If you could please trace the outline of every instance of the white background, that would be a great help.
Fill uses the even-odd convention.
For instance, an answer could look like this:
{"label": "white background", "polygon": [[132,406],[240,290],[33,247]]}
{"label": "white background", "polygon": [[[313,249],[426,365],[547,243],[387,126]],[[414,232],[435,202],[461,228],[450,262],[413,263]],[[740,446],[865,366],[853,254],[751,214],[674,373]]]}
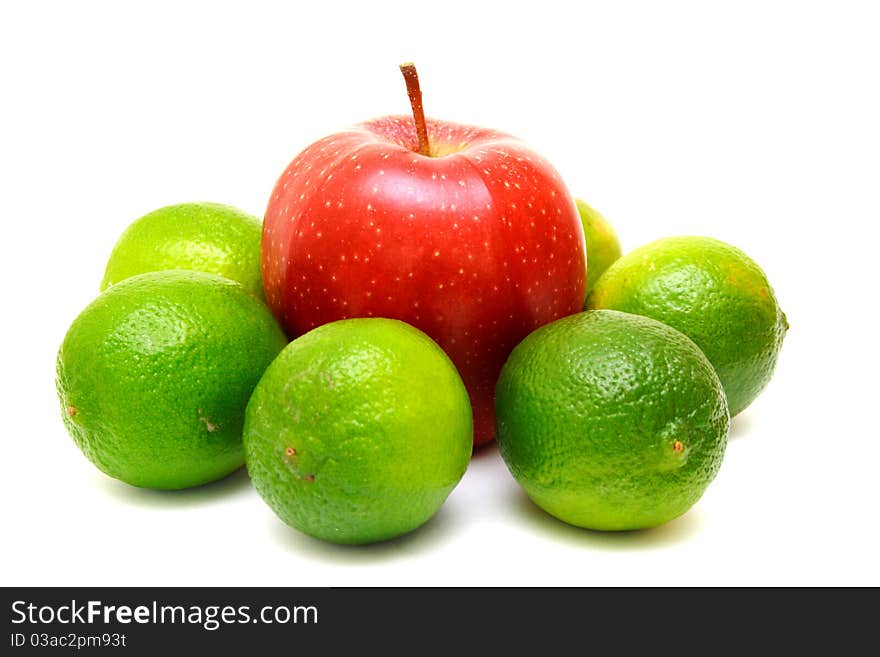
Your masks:
{"label": "white background", "polygon": [[[878,525],[880,442],[878,426],[877,225],[880,218],[880,23],[871,2],[606,2],[410,2],[392,3],[140,3],[4,2],[0,11],[0,183],[2,219],[2,523],[0,575],[3,585],[423,585],[880,584]],[[735,421],[722,472],[693,511],[664,527],[640,533],[600,534],[564,526],[533,507],[510,478],[494,447],[479,454],[436,519],[408,537],[372,547],[339,547],[314,541],[281,524],[253,491],[244,473],[200,489],[170,494],[134,489],[103,476],[81,455],[63,429],[54,389],[54,356],[69,323],[96,294],[104,263],[119,233],[136,217],[169,203],[200,199],[228,203],[261,215],[276,177],[299,150],[317,138],[362,119],[409,110],[397,64],[412,59],[419,65],[428,115],[502,129],[519,135],[554,162],[573,192],[596,206],[615,225],[627,250],[663,235],[709,234],[742,247],[766,269],[791,324],[775,379],[760,399]]]}

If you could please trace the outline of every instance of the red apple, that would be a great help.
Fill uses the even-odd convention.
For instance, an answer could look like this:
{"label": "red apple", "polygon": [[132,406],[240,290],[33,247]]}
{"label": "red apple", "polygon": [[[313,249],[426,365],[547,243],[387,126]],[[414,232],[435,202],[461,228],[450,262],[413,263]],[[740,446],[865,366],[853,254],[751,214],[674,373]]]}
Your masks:
{"label": "red apple", "polygon": [[368,316],[396,318],[414,325],[435,339],[455,363],[469,392],[474,414],[474,438],[476,445],[493,439],[493,391],[501,368],[513,347],[537,327],[581,310],[585,290],[586,258],[582,225],[572,197],[554,167],[515,138],[493,130],[423,118],[417,84],[408,79],[415,117],[390,116],[372,120],[315,142],[296,157],[278,180],[267,208],[263,231],[263,277],[267,301],[291,338],[332,320]]}

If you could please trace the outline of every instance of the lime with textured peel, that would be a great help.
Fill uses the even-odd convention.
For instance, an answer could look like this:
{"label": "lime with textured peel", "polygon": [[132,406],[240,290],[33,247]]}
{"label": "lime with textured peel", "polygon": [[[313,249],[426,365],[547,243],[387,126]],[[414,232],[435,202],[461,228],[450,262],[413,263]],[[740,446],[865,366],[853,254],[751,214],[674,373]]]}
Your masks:
{"label": "lime with textured peel", "polygon": [[589,309],[612,309],[647,316],[663,322],[686,334],[701,348],[715,368],[727,394],[731,415],[737,415],[755,399],[772,377],[788,324],[765,274],[759,266],[738,248],[712,238],[687,236],[661,239],[636,249],[613,264],[598,281],[587,301]]}
{"label": "lime with textured peel", "polygon": [[583,201],[576,198],[575,200],[585,234],[587,257],[587,272],[586,295],[590,292],[601,275],[614,262],[621,257],[621,246],[615,230],[602,214]]}
{"label": "lime with textured peel", "polygon": [[397,320],[365,318],[336,321],[319,327],[294,340],[272,363],[257,386],[247,408],[244,434],[245,456],[250,477],[261,496],[283,521],[310,536],[338,543],[357,544],[387,540],[417,528],[434,515],[465,472],[472,449],[472,414],[466,389],[450,359],[425,333]]}
{"label": "lime with textured peel", "polygon": [[131,276],[152,271],[179,269],[200,271],[220,275],[241,283],[248,291],[262,299],[264,295],[261,276],[261,235],[262,225],[260,219],[231,206],[204,202],[166,206],[141,217],[128,226],[117,242],[107,263],[101,287],[101,291]]}
{"label": "lime with textured peel", "polygon": [[496,389],[496,434],[504,462],[532,500],[548,513],[572,525],[599,530],[629,530],[654,527],[680,516],[695,504],[718,471],[726,446],[729,416],[721,384],[709,361],[692,341],[678,331],[652,319],[614,311],[591,311],[567,317],[538,329],[517,346],[505,364]]}
{"label": "lime with textured peel", "polygon": [[163,489],[180,489],[210,482],[231,473],[243,464],[242,432],[246,402],[266,367],[288,342],[266,306],[237,283],[214,274],[176,270],[141,274],[118,283],[99,296],[73,322],[64,339],[57,358],[57,389],[66,428],[85,455],[106,474],[135,486]]}

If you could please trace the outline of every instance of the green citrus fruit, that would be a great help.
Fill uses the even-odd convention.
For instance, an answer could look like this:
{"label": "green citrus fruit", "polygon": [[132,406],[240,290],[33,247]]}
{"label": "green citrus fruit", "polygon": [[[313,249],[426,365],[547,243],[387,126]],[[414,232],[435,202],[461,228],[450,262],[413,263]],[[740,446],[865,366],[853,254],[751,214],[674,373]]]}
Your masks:
{"label": "green citrus fruit", "polygon": [[651,317],[667,324],[686,334],[700,347],[715,367],[727,395],[731,416],[738,414],[752,402],[771,379],[788,324],[765,274],[758,265],[739,249],[720,241],[705,237],[674,237],[659,240],[639,248],[614,263],[598,281],[587,302],[590,309],[613,309]]}
{"label": "green citrus fruit", "polygon": [[144,272],[178,269],[202,271],[223,276],[241,283],[248,291],[262,299],[264,294],[262,285],[260,248],[261,240],[261,220],[232,206],[202,202],[167,206],[145,215],[128,226],[117,242],[108,261],[101,287],[102,291],[127,278]]}
{"label": "green citrus fruit", "polygon": [[621,247],[616,233],[608,221],[597,211],[580,199],[575,199],[585,234],[587,257],[587,273],[586,294],[590,292],[601,275],[611,264],[621,257]]}
{"label": "green citrus fruit", "polygon": [[57,388],[66,427],[84,454],[105,473],[132,485],[160,489],[176,489],[199,485],[223,477],[243,465],[242,430],[246,404],[263,371],[288,341],[267,308],[237,283],[212,274],[179,270],[141,274],[123,281],[104,292],[75,319],[65,337],[57,358]]}
{"label": "green citrus fruit", "polygon": [[416,528],[433,516],[465,472],[472,450],[472,415],[467,392],[452,362],[429,337],[407,324],[395,320],[366,318],[337,321],[317,328],[293,341],[267,369],[247,407],[244,435],[246,462],[253,484],[274,512],[289,525],[314,537],[338,543],[355,544],[387,540]]}
{"label": "green citrus fruit", "polygon": [[696,345],[682,333],[652,319],[614,311],[592,311],[564,318],[536,330],[515,348],[502,370],[496,389],[496,433],[500,451],[510,471],[535,503],[553,516],[573,525],[598,530],[625,530],[654,527],[683,514],[699,499],[721,465],[730,421],[725,396],[714,369]]}

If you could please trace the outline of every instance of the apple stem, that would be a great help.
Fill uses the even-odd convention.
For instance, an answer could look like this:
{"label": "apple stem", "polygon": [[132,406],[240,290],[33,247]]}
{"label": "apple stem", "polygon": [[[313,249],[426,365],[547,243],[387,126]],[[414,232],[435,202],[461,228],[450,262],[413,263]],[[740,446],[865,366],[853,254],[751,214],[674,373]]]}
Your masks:
{"label": "apple stem", "polygon": [[404,77],[409,98],[412,109],[419,145],[419,153],[426,156],[431,156],[430,143],[429,143],[422,99],[422,95],[415,65],[411,63],[405,63],[400,65],[400,70]]}

